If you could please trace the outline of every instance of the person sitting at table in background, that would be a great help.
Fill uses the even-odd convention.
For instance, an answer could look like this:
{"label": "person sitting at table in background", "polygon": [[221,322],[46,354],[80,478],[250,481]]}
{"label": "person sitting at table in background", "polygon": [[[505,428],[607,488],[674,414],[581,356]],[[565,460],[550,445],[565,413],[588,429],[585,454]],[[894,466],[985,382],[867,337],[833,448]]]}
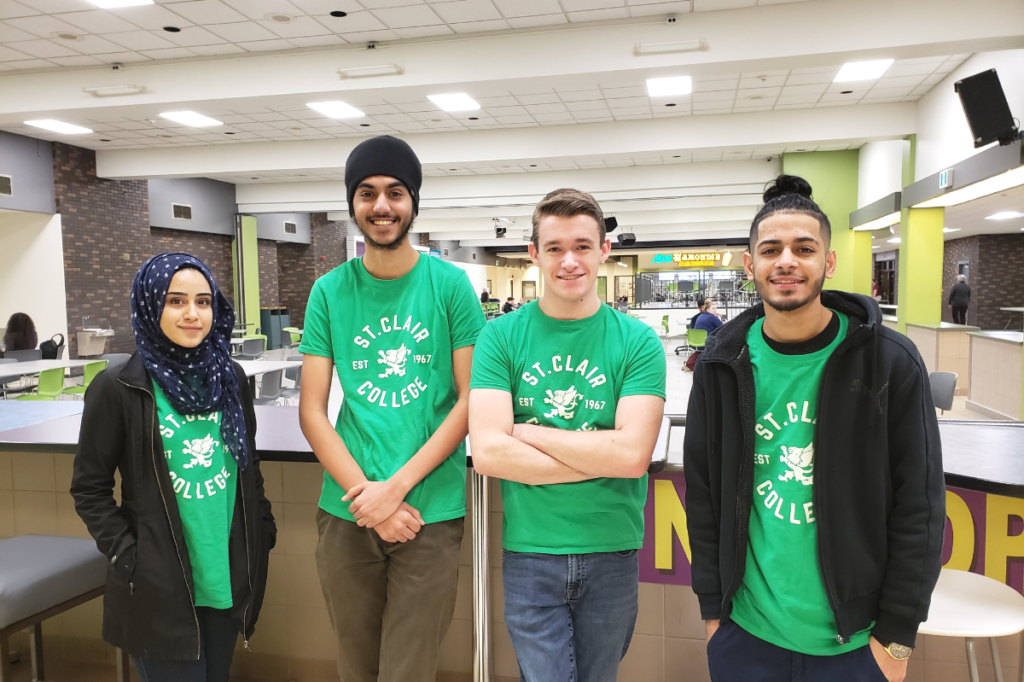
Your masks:
{"label": "person sitting at table in background", "polygon": [[966,282],[966,275],[960,274],[956,276],[957,282],[951,289],[948,300],[948,304],[951,308],[953,321],[955,324],[966,325],[966,314],[970,303],[971,295],[971,290],[969,286]]}
{"label": "person sitting at table in background", "polygon": [[619,298],[617,302],[617,308],[620,312],[624,314],[628,314],[630,310],[630,306],[629,304],[628,297],[624,295]]}
{"label": "person sitting at table in background", "polygon": [[5,351],[33,350],[38,346],[38,337],[34,323],[29,315],[20,312],[12,314],[8,321],[3,341]]}
{"label": "person sitting at table in background", "polygon": [[[252,397],[243,370],[229,358],[229,342],[235,313],[205,264],[189,254],[169,253],[153,257],[140,268],[132,284],[131,309],[136,351],[124,366],[100,372],[87,390],[71,487],[76,509],[108,563],[104,602],[103,639],[131,655],[142,680],[149,682],[227,682],[239,632],[248,647],[261,607],[266,584],[269,554],[276,541],[276,525],[264,489],[255,443],[256,423]],[[115,472],[120,472],[121,505],[114,496]]]}
{"label": "person sitting at table in background", "polygon": [[502,307],[502,313],[506,314],[511,312],[515,310],[516,308],[513,297],[508,297],[506,301]]}
{"label": "person sitting at table in background", "polygon": [[470,436],[476,473],[502,479],[504,614],[524,682],[572,681],[613,682],[630,641],[638,612],[638,550],[643,544],[647,473],[665,407],[666,358],[660,340],[651,326],[604,305],[597,294],[597,270],[610,254],[602,210],[591,195],[571,188],[550,192],[535,208],[529,255],[544,275],[544,292],[538,303],[489,323],[480,336],[474,358],[470,396]]}
{"label": "person sitting at table in background", "polygon": [[713,299],[707,299],[704,304],[701,310],[693,319],[693,328],[707,331],[709,335],[724,324],[718,314],[716,303]]}
{"label": "person sitting at table in background", "polygon": [[[473,347],[486,319],[466,273],[450,263],[415,251],[408,236],[418,212],[423,169],[409,144],[392,136],[376,136],[357,145],[344,164],[349,214],[364,237],[367,251],[316,280],[309,297],[300,352],[304,355],[299,414],[302,430],[325,471],[317,518],[317,570],[337,644],[338,676],[346,682],[434,682],[441,646],[454,614],[466,505],[466,450],[468,396]],[[328,401],[335,372],[345,395],[335,423],[328,417]]]}
{"label": "person sitting at table in background", "polygon": [[520,298],[516,305],[517,310],[527,304],[524,298]]}

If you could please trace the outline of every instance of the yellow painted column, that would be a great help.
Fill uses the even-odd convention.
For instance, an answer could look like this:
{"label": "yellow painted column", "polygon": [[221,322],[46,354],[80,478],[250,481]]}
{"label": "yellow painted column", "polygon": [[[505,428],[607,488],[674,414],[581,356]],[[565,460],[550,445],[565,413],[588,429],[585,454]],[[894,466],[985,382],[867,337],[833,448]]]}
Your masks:
{"label": "yellow painted column", "polygon": [[905,335],[907,323],[937,325],[941,322],[942,308],[942,276],[944,243],[943,238],[944,208],[903,208],[900,231],[899,266],[899,285],[898,330]]}

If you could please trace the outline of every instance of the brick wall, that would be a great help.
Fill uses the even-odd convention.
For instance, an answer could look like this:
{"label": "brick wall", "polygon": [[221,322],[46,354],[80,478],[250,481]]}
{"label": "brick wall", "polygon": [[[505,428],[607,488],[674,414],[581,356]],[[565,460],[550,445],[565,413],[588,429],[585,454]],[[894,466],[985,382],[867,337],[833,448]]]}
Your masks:
{"label": "brick wall", "polygon": [[278,245],[276,241],[259,239],[258,244],[258,253],[260,288],[260,307],[271,307],[280,305],[278,278],[279,274],[278,255]]}
{"label": "brick wall", "polygon": [[224,294],[232,300],[233,290],[230,237],[149,227],[148,189],[146,181],[121,181],[96,178],[95,152],[56,142],[53,146],[55,194],[62,225],[69,334],[68,357],[77,358],[77,331],[82,328],[82,316],[90,316],[89,326],[104,325],[114,329],[116,335],[107,341],[106,352],[134,352],[135,346],[130,321],[130,286],[135,273],[145,260],[159,253],[177,251],[191,253],[208,264]]}
{"label": "brick wall", "polygon": [[327,220],[326,213],[311,214],[311,244],[277,243],[278,274],[277,283],[279,293],[278,304],[289,308],[292,325],[302,328],[304,321],[304,314],[310,291],[315,280],[346,261],[346,224]]}
{"label": "brick wall", "polygon": [[955,280],[956,265],[958,261],[966,260],[970,262],[971,305],[968,310],[968,323],[986,329],[1002,329],[1009,321],[1011,329],[1021,329],[1022,317],[1019,313],[1007,313],[998,308],[1024,305],[1024,279],[1021,275],[1024,270],[1024,234],[997,234],[963,238],[946,242],[944,252],[943,281],[943,320],[951,322],[951,314],[946,302],[951,287]]}

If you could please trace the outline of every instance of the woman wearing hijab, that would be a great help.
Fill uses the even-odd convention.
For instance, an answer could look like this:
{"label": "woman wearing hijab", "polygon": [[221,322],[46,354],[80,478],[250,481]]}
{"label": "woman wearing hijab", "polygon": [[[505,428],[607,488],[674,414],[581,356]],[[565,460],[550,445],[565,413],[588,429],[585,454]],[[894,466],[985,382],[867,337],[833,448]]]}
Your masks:
{"label": "woman wearing hijab", "polygon": [[[276,540],[276,527],[264,489],[255,447],[256,424],[252,396],[242,369],[231,361],[228,347],[235,314],[205,264],[189,254],[167,253],[148,260],[135,276],[131,296],[132,323],[137,349],[125,366],[100,373],[87,391],[71,490],[77,510],[100,549],[109,559],[104,601],[103,638],[131,655],[142,682],[226,682],[239,632],[247,645],[262,605],[269,552]],[[120,471],[120,506],[114,494],[114,471]]]}

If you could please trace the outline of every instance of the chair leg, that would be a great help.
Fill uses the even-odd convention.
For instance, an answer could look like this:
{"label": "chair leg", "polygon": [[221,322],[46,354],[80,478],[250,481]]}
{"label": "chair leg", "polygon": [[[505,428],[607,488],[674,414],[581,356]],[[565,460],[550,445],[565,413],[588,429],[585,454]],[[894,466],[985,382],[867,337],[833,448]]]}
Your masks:
{"label": "chair leg", "polygon": [[122,649],[116,649],[116,663],[117,669],[116,674],[117,678],[117,682],[130,682],[130,664],[128,654]]}
{"label": "chair leg", "polygon": [[969,671],[969,677],[972,682],[979,682],[979,676],[976,657],[974,638],[965,638],[965,645]]}
{"label": "chair leg", "polygon": [[41,682],[45,679],[42,640],[42,630],[41,623],[36,623],[30,630],[30,645],[33,680],[37,682]]}
{"label": "chair leg", "polygon": [[10,653],[8,636],[0,634],[0,682],[13,682],[13,674],[11,668]]}
{"label": "chair leg", "polygon": [[995,678],[996,682],[1003,682],[1003,677],[996,638],[990,636],[989,641],[990,649],[993,663]]}

